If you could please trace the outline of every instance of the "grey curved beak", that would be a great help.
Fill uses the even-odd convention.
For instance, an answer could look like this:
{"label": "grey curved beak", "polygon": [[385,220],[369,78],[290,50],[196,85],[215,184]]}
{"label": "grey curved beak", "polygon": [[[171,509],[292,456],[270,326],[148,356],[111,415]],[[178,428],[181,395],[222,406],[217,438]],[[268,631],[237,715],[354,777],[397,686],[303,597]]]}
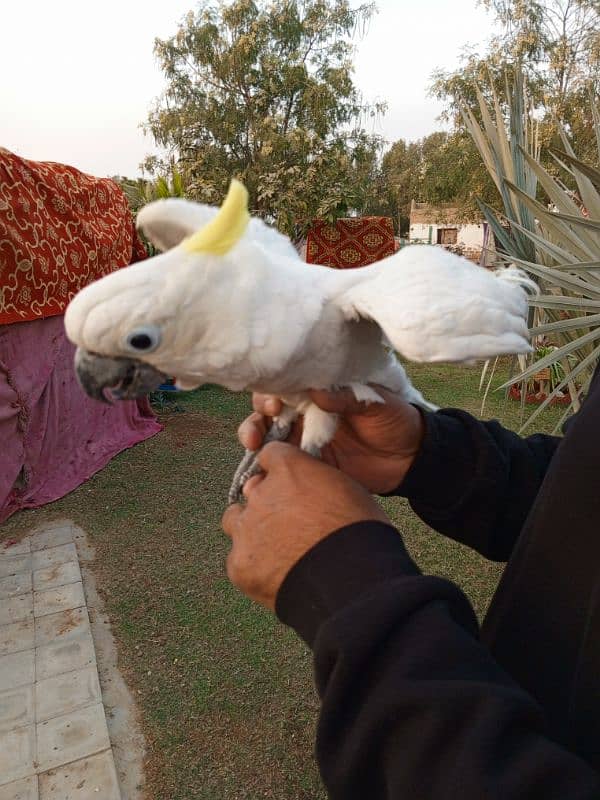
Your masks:
{"label": "grey curved beak", "polygon": [[79,383],[88,396],[101,402],[110,403],[114,400],[127,399],[132,399],[143,396],[156,389],[167,380],[167,376],[153,367],[136,359],[122,358],[113,358],[95,354],[78,347],[75,354],[75,368]]}

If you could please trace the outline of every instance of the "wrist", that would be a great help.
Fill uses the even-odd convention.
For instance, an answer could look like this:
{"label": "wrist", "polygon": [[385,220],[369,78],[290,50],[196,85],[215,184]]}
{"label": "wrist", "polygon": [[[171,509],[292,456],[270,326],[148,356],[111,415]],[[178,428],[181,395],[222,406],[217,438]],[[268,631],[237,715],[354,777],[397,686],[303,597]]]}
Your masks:
{"label": "wrist", "polygon": [[388,496],[396,494],[398,489],[411,469],[421,449],[426,433],[426,420],[424,410],[417,406],[410,404],[406,412],[409,418],[403,420],[403,425],[411,431],[410,436],[403,436],[404,443],[402,450],[394,459],[394,465],[390,470],[390,475],[382,484],[378,494],[382,496]]}
{"label": "wrist", "polygon": [[279,589],[276,599],[275,610],[280,620],[294,629],[311,647],[319,629],[330,617],[355,603],[360,596],[370,592],[396,578],[408,577],[421,574],[407,552],[398,531],[389,524],[378,520],[364,520],[338,529],[319,542],[292,567]]}

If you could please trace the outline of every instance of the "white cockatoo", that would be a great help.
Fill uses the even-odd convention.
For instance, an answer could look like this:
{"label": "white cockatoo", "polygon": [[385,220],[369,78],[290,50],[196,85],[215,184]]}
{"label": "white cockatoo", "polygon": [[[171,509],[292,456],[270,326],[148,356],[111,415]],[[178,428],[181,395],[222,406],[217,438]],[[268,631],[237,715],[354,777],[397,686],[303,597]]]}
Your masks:
{"label": "white cockatoo", "polygon": [[[426,408],[431,407],[412,385],[393,351],[417,362],[466,361],[529,351],[526,292],[516,281],[504,280],[440,247],[412,246],[368,267],[344,271],[304,263],[288,239],[247,212],[248,193],[240,182],[233,181],[221,210],[174,197],[152,203],[141,210],[136,223],[163,254],[111,274],[84,288],[71,302],[64,317],[67,336],[77,347],[75,362],[80,382],[88,394],[98,399],[132,398],[157,388],[167,376],[176,376],[176,386],[190,390],[208,381],[233,390],[248,390],[280,396],[284,407],[270,432],[270,438],[285,438],[296,415],[304,414],[301,448],[315,455],[334,435],[338,419],[312,403],[307,390],[349,387],[360,401],[381,402],[372,384],[381,385]],[[243,482],[255,471],[254,454],[247,453],[236,473],[229,500],[238,500]]]}

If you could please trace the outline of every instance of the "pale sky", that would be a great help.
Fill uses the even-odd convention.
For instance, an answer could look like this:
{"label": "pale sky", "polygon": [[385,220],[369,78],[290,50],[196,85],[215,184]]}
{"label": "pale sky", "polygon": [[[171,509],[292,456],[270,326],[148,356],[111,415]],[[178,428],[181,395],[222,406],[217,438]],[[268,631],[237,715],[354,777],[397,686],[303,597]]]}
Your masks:
{"label": "pale sky", "polygon": [[[151,138],[145,136],[139,127],[165,83],[153,54],[153,38],[173,35],[184,13],[196,7],[195,0],[100,0],[7,0],[2,7],[2,44],[0,51],[0,144],[28,159],[61,161],[96,175],[139,175],[138,165],[146,155],[157,151]],[[366,37],[359,42],[355,62],[355,83],[367,100],[387,100],[388,112],[374,129],[390,141],[420,138],[442,126],[435,120],[442,108],[426,95],[432,72],[437,68],[453,69],[458,66],[461,49],[468,44],[482,48],[490,33],[490,19],[474,0],[378,0],[379,14],[372,20]]]}

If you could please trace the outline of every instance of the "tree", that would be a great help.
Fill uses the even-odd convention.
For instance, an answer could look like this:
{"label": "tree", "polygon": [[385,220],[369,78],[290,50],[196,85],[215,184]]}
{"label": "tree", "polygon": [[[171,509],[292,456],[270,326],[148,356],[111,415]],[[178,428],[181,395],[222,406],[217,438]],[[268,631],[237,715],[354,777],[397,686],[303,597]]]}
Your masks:
{"label": "tree", "polygon": [[[476,87],[482,90],[485,100],[491,102],[493,92],[500,101],[507,96],[506,85],[512,85],[516,71],[524,73],[526,88],[526,102],[535,110],[538,121],[538,135],[543,151],[560,143],[559,122],[570,131],[580,156],[595,162],[597,153],[590,107],[597,101],[600,72],[600,3],[596,0],[481,0],[482,4],[495,15],[495,21],[500,31],[492,40],[486,53],[468,52],[464,54],[462,66],[454,72],[436,71],[430,92],[446,103],[445,117],[461,128],[460,105],[464,104],[480,119]],[[552,162],[546,161],[544,166],[556,175]],[[508,108],[504,102],[503,111],[508,117]]]}
{"label": "tree", "polygon": [[481,215],[476,198],[483,197],[487,200],[495,196],[495,190],[471,138],[460,128],[451,133],[433,134],[423,140],[423,172],[421,195],[424,201],[436,205],[453,203],[459,210],[463,219],[480,220]]}
{"label": "tree", "polygon": [[134,215],[145,205],[158,199],[163,199],[171,197],[184,197],[186,193],[182,177],[174,167],[169,175],[160,174],[153,180],[143,178],[131,179],[124,176],[114,176],[113,180],[119,184],[126,196],[131,210]]}
{"label": "tree", "polygon": [[600,5],[597,0],[482,0],[483,6],[495,13],[496,21],[501,27],[501,33],[492,41],[492,50],[504,53],[506,58],[512,62],[527,65],[531,75],[537,76],[546,91],[546,103],[560,120],[565,117],[568,96],[591,82],[596,83],[600,74]]}
{"label": "tree", "polygon": [[420,173],[420,142],[414,142],[408,143],[401,138],[393,144],[383,157],[379,176],[380,186],[380,207],[378,211],[383,215],[392,217],[396,228],[400,235],[405,235],[408,229],[411,198],[416,197]]}
{"label": "tree", "polygon": [[397,218],[401,235],[406,235],[409,225],[411,201],[426,202],[436,205],[451,204],[459,208],[461,215],[464,219],[481,219],[481,213],[477,203],[477,196],[492,204],[497,203],[494,185],[470,136],[462,129],[452,133],[437,131],[420,140],[408,143],[403,140],[396,141],[383,157],[381,171],[382,177],[380,195],[382,202],[381,212]]}
{"label": "tree", "polygon": [[380,139],[367,133],[362,124],[367,117],[384,109],[364,105],[352,81],[352,38],[364,29],[375,10],[371,2],[352,10],[346,0],[236,0],[229,3],[204,0],[196,13],[188,13],[174,37],[155,41],[155,50],[169,85],[150,115],[147,126],[159,146],[167,149],[183,176],[189,195],[204,202],[220,203],[232,176],[242,179],[249,191],[252,211],[290,235],[298,235],[316,216],[331,220],[353,209],[362,211],[373,201]]}

